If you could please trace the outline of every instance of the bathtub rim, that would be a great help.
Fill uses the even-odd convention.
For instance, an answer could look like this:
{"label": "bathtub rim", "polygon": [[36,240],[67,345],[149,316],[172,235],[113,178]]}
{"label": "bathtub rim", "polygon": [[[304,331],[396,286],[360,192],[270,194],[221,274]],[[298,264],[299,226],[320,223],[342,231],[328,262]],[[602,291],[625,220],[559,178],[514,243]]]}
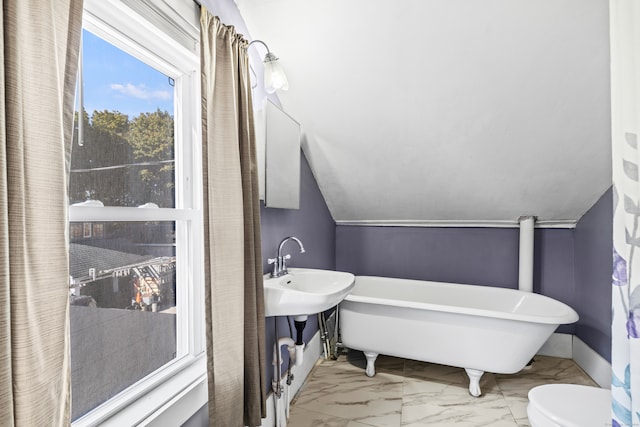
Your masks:
{"label": "bathtub rim", "polygon": [[[398,278],[380,276],[356,275],[354,291],[345,297],[344,302],[359,303],[410,308],[414,309],[461,314],[474,316],[489,317],[519,321],[547,324],[571,324],[579,321],[579,315],[572,307],[556,299],[540,294],[527,292],[515,289],[469,284]],[[412,282],[434,283],[440,285],[454,285],[473,289],[477,291],[479,286],[483,292],[498,294],[503,293],[519,294],[521,297],[537,299],[555,306],[553,311],[563,310],[558,314],[533,314],[502,311],[461,306],[437,304],[425,302],[386,298],[354,294],[359,278],[365,278],[397,280]]]}

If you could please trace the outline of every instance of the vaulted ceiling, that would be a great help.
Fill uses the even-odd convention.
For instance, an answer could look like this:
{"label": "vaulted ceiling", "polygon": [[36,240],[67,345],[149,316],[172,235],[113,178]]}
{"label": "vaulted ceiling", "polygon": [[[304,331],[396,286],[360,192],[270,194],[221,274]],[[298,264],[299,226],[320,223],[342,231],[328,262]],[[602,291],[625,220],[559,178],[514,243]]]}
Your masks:
{"label": "vaulted ceiling", "polygon": [[577,221],[611,185],[608,7],[607,0],[416,0],[389,1],[365,0],[236,0],[252,38],[265,41],[282,62],[289,78],[290,90],[277,93],[284,110],[302,124],[303,149],[334,219],[339,223],[422,224],[510,224],[523,215],[536,215],[541,224],[569,225]]}

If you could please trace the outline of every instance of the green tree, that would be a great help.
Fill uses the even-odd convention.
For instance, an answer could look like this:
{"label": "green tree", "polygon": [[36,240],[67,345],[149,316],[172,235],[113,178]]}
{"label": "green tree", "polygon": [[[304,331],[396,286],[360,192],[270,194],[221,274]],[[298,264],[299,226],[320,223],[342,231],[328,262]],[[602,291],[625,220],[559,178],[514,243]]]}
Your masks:
{"label": "green tree", "polygon": [[113,134],[123,138],[127,137],[129,126],[129,120],[127,115],[117,111],[101,110],[103,111],[94,111],[92,115],[92,126],[96,128]]}
{"label": "green tree", "polygon": [[128,168],[118,167],[132,162],[132,151],[128,142],[125,138],[128,127],[128,116],[116,111],[93,111],[90,122],[87,112],[83,111],[83,128],[82,145],[78,141],[79,135],[78,116],[76,112],[76,118],[74,137],[71,154],[71,173],[69,187],[70,204],[88,199],[100,200],[107,206],[128,206],[131,202],[132,196],[127,184],[130,180]]}
{"label": "green tree", "polygon": [[174,123],[173,118],[168,112],[159,110],[153,112],[140,114],[131,121],[129,127],[128,140],[133,150],[134,159],[138,163],[147,163],[138,167],[139,186],[135,194],[143,197],[140,203],[151,202],[155,203],[162,207],[175,207],[174,198],[174,158]]}
{"label": "green tree", "polygon": [[[88,198],[101,201],[107,206],[136,206],[149,202],[155,203],[162,207],[174,207],[174,125],[173,118],[169,113],[158,110],[154,112],[140,114],[131,120],[124,114],[118,111],[93,111],[89,121],[89,115],[84,111],[83,144],[78,143],[78,131],[75,132],[72,150],[70,187],[69,185],[70,203],[82,201]],[[78,116],[76,112],[76,129]]]}

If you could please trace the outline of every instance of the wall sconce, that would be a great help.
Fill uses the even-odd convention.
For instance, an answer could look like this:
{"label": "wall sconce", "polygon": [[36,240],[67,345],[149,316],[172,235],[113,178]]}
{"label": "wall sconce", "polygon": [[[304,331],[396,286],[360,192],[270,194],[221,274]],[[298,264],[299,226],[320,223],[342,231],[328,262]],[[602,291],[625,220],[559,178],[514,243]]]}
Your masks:
{"label": "wall sconce", "polygon": [[267,53],[264,58],[263,62],[264,68],[264,85],[267,93],[273,93],[277,90],[288,90],[289,84],[286,76],[278,58],[271,52],[266,44],[260,40],[254,40],[249,43],[249,47],[254,43],[261,43],[267,49]]}

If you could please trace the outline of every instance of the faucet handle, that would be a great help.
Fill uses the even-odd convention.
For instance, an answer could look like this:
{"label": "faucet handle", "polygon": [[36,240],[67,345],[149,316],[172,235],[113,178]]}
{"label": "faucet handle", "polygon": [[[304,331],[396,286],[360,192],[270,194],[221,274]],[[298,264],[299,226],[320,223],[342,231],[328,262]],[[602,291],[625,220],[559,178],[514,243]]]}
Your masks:
{"label": "faucet handle", "polygon": [[275,257],[277,258],[268,258],[268,263],[269,265],[273,264],[273,270],[271,274],[271,277],[276,277],[280,276],[283,262],[281,258],[279,257]]}
{"label": "faucet handle", "polygon": [[291,255],[289,254],[287,254],[282,257],[284,261],[285,260],[291,259]]}

